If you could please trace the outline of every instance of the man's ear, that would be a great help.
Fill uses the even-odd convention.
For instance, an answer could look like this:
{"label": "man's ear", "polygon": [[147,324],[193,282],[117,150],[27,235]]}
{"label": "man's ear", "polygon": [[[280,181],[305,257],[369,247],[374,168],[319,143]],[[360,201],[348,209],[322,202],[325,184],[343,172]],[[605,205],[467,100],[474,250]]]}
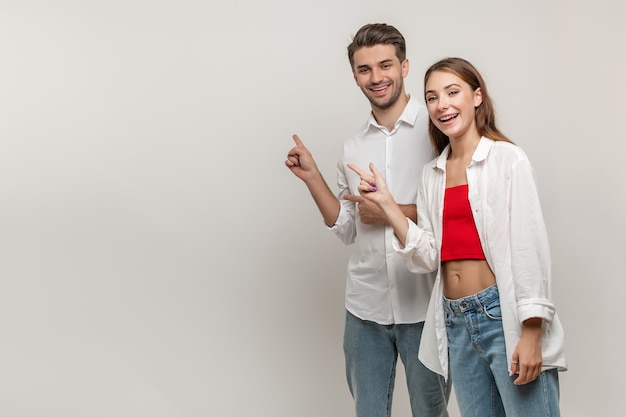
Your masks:
{"label": "man's ear", "polygon": [[402,68],[402,77],[405,78],[408,76],[409,68],[409,61],[410,60],[406,59],[402,62],[401,66]]}

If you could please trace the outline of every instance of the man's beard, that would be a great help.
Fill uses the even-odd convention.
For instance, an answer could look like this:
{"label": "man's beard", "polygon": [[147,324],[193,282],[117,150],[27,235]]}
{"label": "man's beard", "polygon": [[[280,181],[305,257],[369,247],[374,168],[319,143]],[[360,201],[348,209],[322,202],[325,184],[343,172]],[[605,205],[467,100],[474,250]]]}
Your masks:
{"label": "man's beard", "polygon": [[377,102],[374,98],[367,94],[366,96],[370,102],[371,106],[377,109],[381,110],[385,110],[393,106],[398,100],[402,94],[402,90],[403,82],[401,81],[393,96],[386,102],[382,103]]}

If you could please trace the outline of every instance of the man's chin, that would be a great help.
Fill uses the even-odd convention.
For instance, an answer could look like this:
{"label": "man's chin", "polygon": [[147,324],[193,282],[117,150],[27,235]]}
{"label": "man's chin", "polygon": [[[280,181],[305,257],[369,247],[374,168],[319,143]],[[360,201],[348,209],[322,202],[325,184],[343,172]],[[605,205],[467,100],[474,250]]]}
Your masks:
{"label": "man's chin", "polygon": [[371,105],[377,109],[381,110],[385,110],[391,107],[395,102],[394,100],[389,100],[385,101],[372,99],[370,97],[370,101]]}

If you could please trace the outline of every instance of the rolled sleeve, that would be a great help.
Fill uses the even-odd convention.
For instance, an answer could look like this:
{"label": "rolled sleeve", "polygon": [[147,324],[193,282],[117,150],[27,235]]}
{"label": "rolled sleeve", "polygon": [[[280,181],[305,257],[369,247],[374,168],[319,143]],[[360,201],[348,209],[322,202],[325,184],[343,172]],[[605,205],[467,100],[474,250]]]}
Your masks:
{"label": "rolled sleeve", "polygon": [[540,318],[549,323],[553,320],[555,313],[555,309],[554,305],[550,300],[544,299],[528,299],[517,302],[517,307],[520,324],[526,320],[532,318]]}
{"label": "rolled sleeve", "polygon": [[401,257],[410,271],[417,273],[424,274],[432,272],[437,270],[439,265],[439,254],[435,242],[434,235],[423,230],[407,217],[409,228],[407,232],[406,243],[404,246],[396,236],[392,244],[394,249]]}
{"label": "rolled sleeve", "polygon": [[550,277],[551,273],[551,264],[548,237],[543,218],[537,190],[532,169],[527,160],[523,159],[516,163],[512,171],[511,192],[511,259],[513,278],[517,300],[518,315],[521,322],[529,318],[538,317],[550,322],[554,318],[555,309],[551,299]]}
{"label": "rolled sleeve", "polygon": [[325,226],[331,231],[345,244],[348,245],[354,243],[356,236],[356,227],[354,214],[355,206],[353,202],[341,199],[340,196],[340,210],[336,221],[334,225],[329,227]]}

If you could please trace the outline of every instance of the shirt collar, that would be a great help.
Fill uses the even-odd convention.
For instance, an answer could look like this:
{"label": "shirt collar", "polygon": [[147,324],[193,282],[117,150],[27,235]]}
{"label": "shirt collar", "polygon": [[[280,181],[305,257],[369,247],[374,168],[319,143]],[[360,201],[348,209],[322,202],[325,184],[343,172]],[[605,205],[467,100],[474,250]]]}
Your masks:
{"label": "shirt collar", "polygon": [[[469,165],[480,162],[485,160],[489,152],[495,141],[487,138],[483,136],[480,140],[478,145],[475,150],[472,156],[472,160]],[[438,158],[434,159],[433,168],[438,168],[445,171],[446,163],[450,150],[450,145],[448,144],[441,153]]]}
{"label": "shirt collar", "polygon": [[[394,125],[394,130],[398,127],[400,123],[406,123],[412,127],[415,125],[420,111],[420,108],[418,100],[409,94],[409,100],[400,116]],[[372,112],[370,111],[368,119],[365,125],[366,132],[370,127],[380,128],[379,129],[383,128],[376,120]]]}
{"label": "shirt collar", "polygon": [[495,141],[494,141],[483,136],[480,141],[472,157],[472,162],[479,162],[485,160],[489,152]]}

